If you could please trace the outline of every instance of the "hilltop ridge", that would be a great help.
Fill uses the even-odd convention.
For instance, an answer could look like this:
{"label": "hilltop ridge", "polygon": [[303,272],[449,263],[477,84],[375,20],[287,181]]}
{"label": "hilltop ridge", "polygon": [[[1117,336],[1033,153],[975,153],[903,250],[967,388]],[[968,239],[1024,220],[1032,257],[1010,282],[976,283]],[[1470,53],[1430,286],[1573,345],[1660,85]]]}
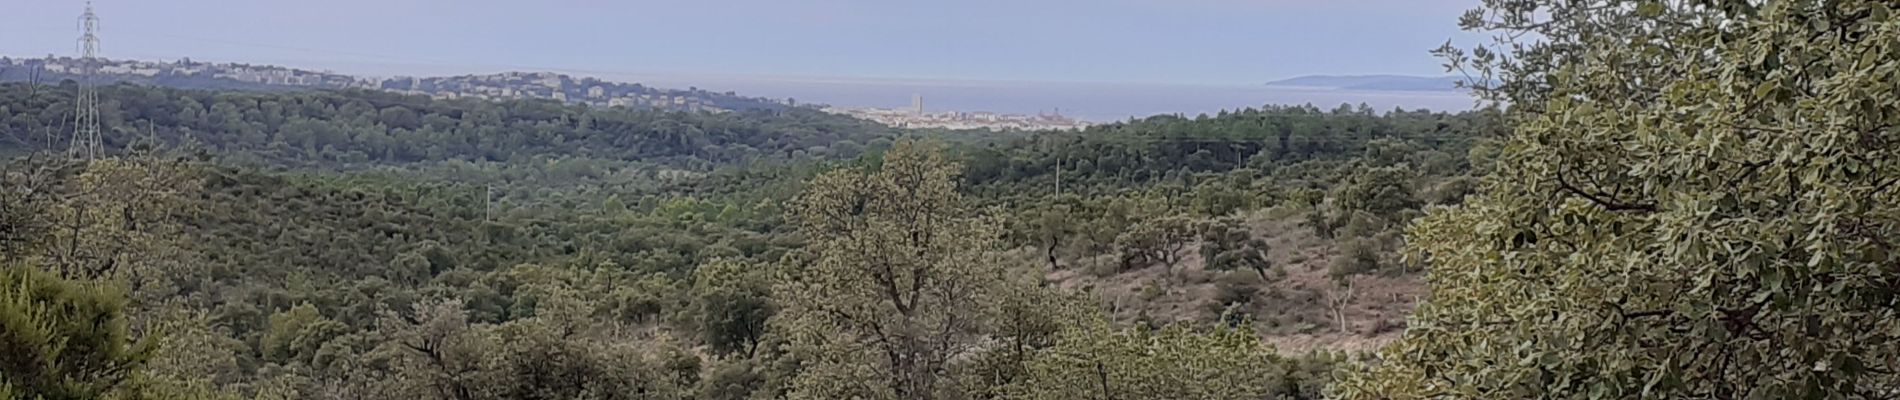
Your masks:
{"label": "hilltop ridge", "polygon": [[[506,72],[490,74],[435,77],[369,77],[269,65],[197,62],[187,58],[172,62],[156,61],[99,59],[95,76],[106,81],[138,83],[177,88],[274,91],[316,89],[364,89],[423,95],[445,99],[470,98],[494,100],[543,99],[596,106],[715,112],[787,108],[780,100],[741,96],[734,92],[717,92],[693,88],[682,90],[650,87],[637,83],[617,82],[550,72]],[[0,81],[53,82],[81,77],[80,58],[50,57],[39,58],[0,57]]]}

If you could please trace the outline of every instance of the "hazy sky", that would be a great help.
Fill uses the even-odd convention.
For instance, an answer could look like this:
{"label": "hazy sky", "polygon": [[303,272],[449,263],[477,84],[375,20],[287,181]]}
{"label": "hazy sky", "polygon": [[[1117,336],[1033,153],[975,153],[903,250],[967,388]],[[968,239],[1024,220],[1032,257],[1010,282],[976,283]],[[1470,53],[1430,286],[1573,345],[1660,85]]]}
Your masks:
{"label": "hazy sky", "polygon": [[[209,61],[245,61],[368,74],[443,74],[527,69],[626,74],[675,74],[1220,84],[1254,84],[1298,75],[1385,73],[1439,75],[1439,62],[1425,53],[1450,38],[1468,44],[1471,37],[1456,31],[1455,17],[1478,0],[628,0],[621,1],[529,0],[96,0],[102,21],[103,55],[112,58],[173,59],[186,56]],[[73,54],[74,20],[84,6],[80,0],[4,0],[7,19],[0,26],[0,55]]]}

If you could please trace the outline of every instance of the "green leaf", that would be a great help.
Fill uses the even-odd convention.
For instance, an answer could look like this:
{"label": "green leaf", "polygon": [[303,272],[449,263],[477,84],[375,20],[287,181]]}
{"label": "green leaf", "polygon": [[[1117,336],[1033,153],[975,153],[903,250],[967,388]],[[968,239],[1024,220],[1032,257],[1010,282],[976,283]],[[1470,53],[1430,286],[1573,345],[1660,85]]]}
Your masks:
{"label": "green leaf", "polygon": [[1654,18],[1662,15],[1665,10],[1664,5],[1659,2],[1651,1],[1647,1],[1638,5],[1637,10],[1637,15],[1644,18]]}

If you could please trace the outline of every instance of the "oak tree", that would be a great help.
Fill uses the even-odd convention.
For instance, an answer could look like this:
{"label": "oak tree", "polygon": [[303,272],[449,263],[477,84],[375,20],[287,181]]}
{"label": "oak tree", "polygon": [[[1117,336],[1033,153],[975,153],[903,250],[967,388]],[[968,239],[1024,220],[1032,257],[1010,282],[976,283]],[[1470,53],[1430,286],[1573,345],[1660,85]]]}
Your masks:
{"label": "oak tree", "polygon": [[1453,66],[1469,72],[1482,97],[1508,103],[1515,131],[1497,156],[1497,167],[1465,205],[1439,209],[1409,228],[1410,254],[1429,261],[1431,296],[1418,309],[1403,340],[1340,380],[1333,393],[1344,398],[1891,398],[1900,394],[1900,257],[1892,248],[1900,228],[1900,127],[1900,22],[1890,1],[1740,0],[1489,0],[1462,20],[1467,29],[1497,32],[1500,42],[1468,50],[1442,48]]}
{"label": "oak tree", "polygon": [[792,346],[812,355],[816,365],[800,373],[791,394],[795,398],[940,399],[952,391],[944,376],[953,360],[977,350],[998,311],[1000,287],[1008,282],[1003,262],[998,256],[1001,230],[996,220],[983,217],[955,190],[959,168],[931,146],[907,141],[897,143],[875,168],[848,168],[818,176],[797,200],[793,216],[810,240],[808,257],[788,257],[794,277],[778,291],[786,294]]}

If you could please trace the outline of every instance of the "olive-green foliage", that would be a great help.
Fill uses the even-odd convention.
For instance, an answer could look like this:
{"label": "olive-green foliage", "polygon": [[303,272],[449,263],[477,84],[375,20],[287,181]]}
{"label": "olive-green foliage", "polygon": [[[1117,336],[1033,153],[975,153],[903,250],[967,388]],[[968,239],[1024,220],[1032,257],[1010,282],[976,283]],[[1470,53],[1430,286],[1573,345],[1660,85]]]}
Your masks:
{"label": "olive-green foliage", "polygon": [[[1373,165],[1441,166],[1442,170],[1423,171],[1432,175],[1454,175],[1464,172],[1466,150],[1500,130],[1494,112],[1482,111],[1454,114],[1417,110],[1393,110],[1379,114],[1364,106],[1341,106],[1329,111],[1309,106],[1271,106],[1186,118],[1167,114],[1122,123],[1097,125],[1081,132],[1026,135],[998,134],[1003,140],[983,141],[967,151],[971,170],[963,177],[975,193],[1001,197],[1024,193],[1040,196],[1055,190],[1054,172],[1059,161],[1063,167],[1062,186],[1069,193],[1111,193],[1132,187],[1168,182],[1182,184],[1182,193],[1199,188],[1199,174],[1247,171],[1252,183],[1284,185],[1317,173],[1329,162],[1375,158]],[[1227,191],[1210,191],[1199,208],[1216,216],[1234,205],[1262,206],[1237,195],[1254,191],[1230,184]]]}
{"label": "olive-green foliage", "polygon": [[849,169],[821,175],[797,201],[795,217],[808,237],[810,256],[787,260],[797,276],[774,292],[786,294],[789,336],[796,350],[810,355],[815,362],[795,380],[791,398],[930,399],[960,397],[961,388],[944,375],[954,362],[973,351],[995,328],[1011,284],[1002,259],[998,257],[1000,233],[996,223],[975,213],[956,191],[957,167],[938,151],[921,143],[899,142],[875,169]]}
{"label": "olive-green foliage", "polygon": [[0,394],[50,400],[91,399],[138,395],[127,391],[129,377],[148,360],[154,347],[152,340],[133,340],[124,316],[125,296],[121,290],[102,284],[64,280],[30,265],[9,262],[0,268]]}
{"label": "olive-green foliage", "polygon": [[239,352],[249,352],[249,346],[214,329],[212,321],[202,313],[186,311],[173,311],[161,317],[156,323],[148,323],[147,329],[158,333],[153,355],[145,365],[134,372],[132,384],[153,399],[234,400],[240,397],[229,387],[241,376],[239,361]]}
{"label": "olive-green foliage", "polygon": [[[991,346],[972,357],[969,361],[955,365],[951,373],[965,396],[973,398],[1006,398],[1010,388],[1027,378],[1029,362],[1037,354],[1054,345],[1061,329],[1097,315],[1096,305],[1088,297],[1065,293],[1038,286],[1019,284],[1004,287],[1005,292],[1000,298],[1001,305],[991,334]],[[1028,270],[1023,273],[1040,274],[1040,270]],[[1026,281],[1034,281],[1034,277],[1018,277]]]}
{"label": "olive-green foliage", "polygon": [[39,162],[16,161],[4,168],[0,168],[0,183],[14,189],[0,192],[0,257],[11,259],[23,258],[36,251],[53,225],[44,218],[48,210],[57,199],[57,192],[51,189],[60,183],[56,177],[37,171],[43,168]]}
{"label": "olive-green foliage", "polygon": [[343,334],[349,328],[340,323],[322,316],[314,306],[306,303],[282,312],[271,315],[268,320],[265,333],[259,344],[260,351],[266,359],[277,361],[299,360],[308,361],[325,342]]}
{"label": "olive-green foliage", "polygon": [[[889,202],[891,213],[835,220],[877,227],[920,209],[942,219],[919,246],[897,233],[883,240],[928,252],[892,260],[955,273],[925,282],[905,320],[951,328],[938,335],[919,328],[897,334],[921,338],[911,383],[937,387],[929,397],[994,397],[1021,379],[1032,355],[1053,344],[1057,321],[1076,313],[1046,309],[1058,296],[1033,286],[1043,275],[1003,250],[1033,245],[1050,267],[1117,267],[1118,238],[1148,265],[1176,262],[1197,239],[1197,219],[1239,215],[1289,199],[1318,205],[1362,166],[1417,166],[1418,188],[1460,173],[1459,154],[1495,127],[1493,113],[1373,112],[1367,108],[1272,107],[1191,118],[1165,116],[1100,126],[1082,134],[961,133],[940,136],[960,143],[942,153],[897,146],[899,136],[926,135],[815,112],[697,114],[580,107],[533,101],[447,101],[372,92],[265,93],[173,90],[128,85],[103,88],[108,147],[164,148],[187,157],[134,157],[49,168],[0,166],[6,190],[0,190],[0,257],[36,258],[45,269],[73,276],[107,276],[131,282],[129,316],[140,326],[182,326],[149,368],[134,373],[139,388],[154,397],[423,399],[676,397],[814,397],[888,390],[893,362],[842,338],[867,339],[865,325],[815,324],[811,306],[794,313],[793,299],[865,305],[845,315],[898,315],[895,305],[842,284],[796,294],[773,290],[851,256],[834,227],[817,229],[783,205],[809,185],[877,183],[851,190],[867,200],[902,186],[933,197]],[[39,132],[71,119],[70,90],[32,90],[25,84],[0,84],[0,110],[45,110],[0,113],[0,131]],[[1216,250],[1209,263],[1251,269],[1251,245],[1237,235],[1216,235],[1242,251]],[[841,159],[887,181],[812,177],[837,168]],[[0,135],[0,152],[18,153],[45,145],[27,135]],[[942,166],[918,181],[888,173],[918,159]],[[871,385],[863,392],[818,391],[813,383]],[[1262,283],[1236,280],[1221,291],[1242,294]],[[934,197],[959,181],[973,196]],[[964,174],[946,159],[968,160]],[[895,282],[918,276],[899,268]],[[851,279],[878,276],[856,269]],[[219,351],[176,352],[195,346]]]}
{"label": "olive-green foliage", "polygon": [[1201,248],[1200,252],[1207,269],[1222,271],[1241,269],[1254,271],[1261,277],[1267,277],[1267,271],[1272,265],[1268,255],[1270,246],[1265,239],[1254,235],[1239,218],[1225,218],[1218,220],[1200,223]]}
{"label": "olive-green foliage", "polygon": [[180,242],[172,223],[179,217],[190,214],[195,209],[181,197],[196,183],[182,161],[141,153],[129,157],[83,162],[35,157],[7,165],[6,184],[17,191],[8,196],[9,211],[24,214],[7,223],[16,225],[2,230],[23,234],[11,245],[12,256],[31,261],[63,277],[83,279],[122,278],[144,284],[164,278],[154,270],[165,268],[164,263],[175,261]]}
{"label": "olive-green foliage", "polygon": [[748,357],[753,355],[760,340],[765,333],[767,320],[777,312],[778,306],[770,296],[771,275],[764,265],[734,260],[721,260],[696,268],[693,290],[703,342],[719,353],[728,354],[737,353]]}
{"label": "olive-green foliage", "polygon": [[1304,214],[1304,225],[1313,230],[1316,236],[1323,238],[1334,238],[1337,234],[1338,228],[1337,224],[1329,214],[1329,209],[1316,206]]}
{"label": "olive-green foliage", "polygon": [[1247,329],[1223,327],[1199,330],[1183,325],[1174,325],[1156,330],[1146,328],[1114,329],[1099,320],[1067,328],[1057,335],[1055,345],[1031,358],[1025,379],[1011,388],[1009,399],[1253,399],[1272,398],[1285,394],[1287,386],[1282,377],[1286,370],[1286,363]]}
{"label": "olive-green foliage", "polygon": [[[1064,268],[1071,264],[1062,260],[1084,258],[1118,251],[1117,240],[1133,226],[1158,216],[1168,208],[1163,197],[1147,193],[1137,195],[1117,196],[1090,196],[1064,195],[1015,212],[1022,217],[1007,221],[1014,225],[1010,237],[1016,243],[1028,243],[1043,251],[1045,259],[1054,268]],[[1119,262],[1111,262],[1102,269],[1120,269]]]}
{"label": "olive-green foliage", "polygon": [[1430,196],[1432,205],[1454,205],[1461,204],[1465,197],[1476,192],[1477,188],[1477,180],[1467,177],[1457,177],[1445,181],[1433,188]]}
{"label": "olive-green foliage", "polygon": [[1328,265],[1328,276],[1336,280],[1342,280],[1354,275],[1371,273],[1379,270],[1381,266],[1380,251],[1372,238],[1348,238],[1337,241],[1334,254]]}
{"label": "olive-green foliage", "polygon": [[1229,172],[1221,179],[1209,179],[1199,182],[1191,194],[1193,211],[1198,215],[1210,218],[1218,218],[1243,210],[1256,209],[1268,204],[1269,199],[1264,192],[1264,188],[1253,188],[1254,171],[1243,169]]}
{"label": "olive-green foliage", "polygon": [[1410,187],[1417,178],[1401,167],[1379,167],[1363,169],[1350,176],[1349,181],[1340,187],[1335,195],[1339,209],[1349,212],[1365,211],[1382,216],[1391,215],[1403,210],[1419,208],[1419,203]]}
{"label": "olive-green foliage", "polygon": [[[1404,339],[1341,380],[1332,392],[1341,398],[1384,399],[1453,398],[1891,398],[1900,393],[1900,257],[1890,242],[1900,231],[1900,194],[1892,190],[1900,165],[1893,127],[1900,118],[1900,22],[1890,1],[1522,1],[1488,0],[1464,19],[1466,28],[1497,31],[1507,42],[1468,51],[1447,47],[1440,52],[1479,78],[1485,97],[1510,102],[1515,133],[1498,154],[1496,170],[1463,206],[1436,210],[1409,229],[1411,253],[1430,262],[1432,296],[1417,311]],[[1532,38],[1536,44],[1518,46],[1507,38]]]}
{"label": "olive-green foliage", "polygon": [[[637,160],[695,167],[792,153],[823,152],[827,144],[843,140],[867,141],[883,136],[886,129],[862,121],[807,109],[713,113],[695,113],[572,105],[542,100],[504,101],[444,100],[374,91],[247,92],[183,90],[131,85],[115,85],[101,88],[103,138],[108,147],[117,149],[136,142],[150,146],[154,142],[197,151],[234,163],[328,167],[456,161],[558,160],[541,171],[548,180],[603,179],[616,163]],[[71,99],[77,90],[31,90],[25,82],[0,85],[0,109],[48,110],[44,113],[19,113],[0,120],[0,130],[11,132],[40,132],[72,119]],[[11,151],[44,149],[47,142],[19,135],[5,135],[0,140]]]}
{"label": "olive-green foliage", "polygon": [[1281,399],[1290,400],[1315,400],[1326,399],[1323,392],[1333,380],[1339,366],[1350,361],[1345,353],[1321,350],[1297,357],[1286,357],[1287,362]]}
{"label": "olive-green foliage", "polygon": [[470,323],[459,301],[420,304],[411,312],[388,314],[377,330],[389,340],[371,356],[381,361],[369,364],[385,376],[366,379],[371,386],[385,387],[390,393],[378,393],[376,398],[473,399],[608,399],[684,398],[698,382],[700,367],[698,359],[667,343],[648,343],[643,346],[631,346],[600,335],[599,325],[586,315],[586,304],[569,293],[557,289],[536,316],[497,324]]}
{"label": "olive-green foliage", "polygon": [[1184,216],[1166,216],[1137,223],[1116,237],[1115,243],[1121,254],[1123,269],[1143,268],[1157,264],[1163,265],[1171,270],[1181,259],[1181,252],[1194,238],[1192,220]]}
{"label": "olive-green foliage", "polygon": [[699,399],[712,400],[743,400],[752,398],[753,394],[766,383],[764,373],[758,369],[754,362],[742,360],[717,365],[710,369],[706,379],[702,380],[698,389]]}
{"label": "olive-green foliage", "polygon": [[1335,235],[1341,238],[1351,238],[1368,237],[1386,230],[1389,226],[1385,219],[1366,211],[1351,211],[1342,213],[1332,225],[1336,228]]}
{"label": "olive-green foliage", "polygon": [[[676,327],[682,337],[702,337],[690,311],[705,308],[689,295],[692,281],[644,271],[678,271],[674,264],[713,258],[717,247],[749,248],[721,256],[765,255],[764,245],[727,239],[748,236],[725,222],[689,225],[622,215],[606,220],[570,215],[536,225],[505,219],[482,223],[479,204],[469,200],[465,186],[415,184],[357,176],[273,174],[187,163],[178,166],[189,183],[175,188],[188,207],[206,212],[155,217],[117,212],[69,235],[83,243],[102,243],[117,237],[154,238],[153,231],[178,234],[96,259],[125,261],[105,271],[134,280],[139,302],[127,312],[145,324],[178,312],[204,311],[206,317],[179,342],[167,341],[154,370],[128,372],[138,392],[157,397],[229,398],[237,395],[294,398],[504,398],[522,393],[499,389],[555,375],[584,376],[588,386],[550,386],[551,397],[570,398],[606,393],[690,394],[698,379],[697,367],[679,352],[646,354],[682,344],[607,336],[607,324]],[[454,298],[462,332],[449,336],[426,352],[409,348],[404,330],[379,327],[385,310],[405,310]],[[143,160],[111,160],[66,169],[27,169],[54,183],[44,186],[54,200],[77,188],[130,187],[140,181]],[[45,235],[31,235],[11,257],[44,257],[59,245]],[[59,226],[62,213],[32,213],[17,219],[40,226]],[[606,246],[652,246],[625,258],[601,255]],[[598,234],[631,227],[644,244]],[[119,205],[126,198],[99,196],[114,190],[96,190],[90,204]],[[546,261],[556,266],[497,267],[532,260]],[[530,353],[501,352],[496,343],[512,343]],[[558,304],[561,314],[589,317],[548,319]],[[138,222],[138,230],[120,229],[119,221]],[[667,265],[647,265],[642,260],[661,258]],[[677,245],[696,241],[710,241],[714,246]],[[209,346],[191,353],[173,347]],[[528,337],[547,332],[557,333],[546,340]],[[24,177],[8,164],[11,179]],[[40,199],[55,208],[77,208]],[[597,325],[572,322],[598,318]],[[652,239],[664,234],[671,243]]]}
{"label": "olive-green foliage", "polygon": [[1218,316],[1218,323],[1236,326],[1246,326],[1251,324],[1259,307],[1253,307],[1270,278],[1264,277],[1256,271],[1230,271],[1219,276],[1215,283],[1215,290],[1213,298],[1204,304],[1205,314]]}

